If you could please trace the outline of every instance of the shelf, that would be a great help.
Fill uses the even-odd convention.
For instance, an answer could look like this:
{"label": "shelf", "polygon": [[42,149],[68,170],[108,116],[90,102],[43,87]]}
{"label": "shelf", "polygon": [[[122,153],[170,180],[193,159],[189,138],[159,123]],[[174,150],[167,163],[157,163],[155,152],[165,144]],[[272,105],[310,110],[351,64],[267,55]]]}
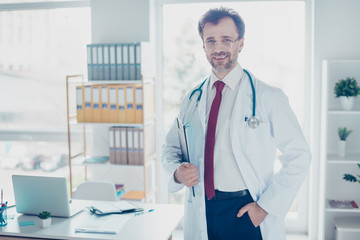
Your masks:
{"label": "shelf", "polygon": [[355,164],[360,163],[360,153],[356,154],[349,154],[344,158],[342,158],[338,156],[335,154],[328,154],[327,157],[327,163],[332,164]]}
{"label": "shelf", "polygon": [[[328,212],[346,213],[360,213],[360,208],[352,209],[336,208],[331,208],[328,202],[328,199],[326,202],[326,207],[325,211]],[[360,206],[360,202],[359,200],[355,200],[356,204],[359,206]]]}
{"label": "shelf", "polygon": [[122,200],[133,201],[144,201],[146,197],[147,199],[149,195],[150,196],[154,196],[156,194],[157,190],[157,189],[155,186],[154,189],[150,191],[146,191],[146,195],[144,191],[132,190],[131,190],[127,192],[123,195],[120,196],[121,201]]}
{"label": "shelf", "polygon": [[325,60],[330,64],[343,64],[356,63],[360,64],[360,60],[354,59],[335,59],[331,60]]}
{"label": "shelf", "polygon": [[102,126],[106,127],[107,126],[111,127],[111,126],[128,127],[132,127],[143,128],[143,124],[144,125],[148,123],[105,123],[87,122],[82,122],[78,123],[76,120],[72,120],[71,122],[70,120],[70,125],[79,125],[96,126]]}
{"label": "shelf", "polygon": [[[125,167],[134,168],[140,168],[144,167],[144,164],[140,165],[122,164],[112,164],[108,161],[104,162],[84,162],[86,158],[90,158],[90,156],[85,158],[83,155],[83,153],[79,153],[81,154],[78,154],[72,158],[72,165],[83,166],[101,166],[122,167],[127,168]],[[145,166],[147,166],[155,162],[157,154],[155,153],[152,154],[146,157]]]}
{"label": "shelf", "polygon": [[76,117],[76,115],[72,115],[68,118],[71,118],[69,124],[72,125],[82,125],[105,126],[111,126],[130,127],[135,127],[142,128],[144,124],[145,125],[150,124],[154,124],[155,120],[155,116],[147,117],[143,123],[115,123],[117,122],[112,123],[94,122],[77,122]]}
{"label": "shelf", "polygon": [[117,164],[111,164],[111,163],[107,161],[108,162],[100,163],[82,163],[82,165],[87,166],[109,166],[114,167],[131,168],[142,168],[145,166],[143,165],[133,165]]}
{"label": "shelf", "polygon": [[73,80],[68,83],[77,84],[91,85],[104,84],[137,84],[141,84],[144,82],[141,80],[90,80],[92,81],[84,80],[85,81],[77,80]]}
{"label": "shelf", "polygon": [[339,209],[327,207],[326,210],[326,212],[330,212],[345,213],[360,213],[360,209]]}
{"label": "shelf", "polygon": [[330,115],[359,115],[360,117],[360,110],[345,111],[341,110],[329,110],[328,113]]}
{"label": "shelf", "polygon": [[121,197],[122,200],[139,201],[143,201],[145,198],[145,193],[144,191],[132,190],[127,192],[122,196]]}
{"label": "shelf", "polygon": [[94,85],[101,84],[110,84],[108,85],[115,84],[145,84],[154,83],[154,77],[143,77],[143,80],[90,80],[92,81],[86,80],[73,80],[69,81],[69,83],[74,84]]}

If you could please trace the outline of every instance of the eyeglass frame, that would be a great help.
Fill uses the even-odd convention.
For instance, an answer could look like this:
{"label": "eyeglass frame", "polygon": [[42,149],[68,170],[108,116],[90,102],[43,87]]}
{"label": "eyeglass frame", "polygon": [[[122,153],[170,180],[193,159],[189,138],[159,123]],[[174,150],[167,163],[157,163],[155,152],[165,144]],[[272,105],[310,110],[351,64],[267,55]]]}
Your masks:
{"label": "eyeglass frame", "polygon": [[[204,40],[204,45],[208,48],[215,48],[216,45],[219,44],[227,47],[231,47],[235,42],[240,40],[239,38],[235,40],[231,40],[230,38],[225,38],[220,41],[216,41],[213,39],[209,39],[205,41]],[[214,41],[212,42],[209,41]]]}

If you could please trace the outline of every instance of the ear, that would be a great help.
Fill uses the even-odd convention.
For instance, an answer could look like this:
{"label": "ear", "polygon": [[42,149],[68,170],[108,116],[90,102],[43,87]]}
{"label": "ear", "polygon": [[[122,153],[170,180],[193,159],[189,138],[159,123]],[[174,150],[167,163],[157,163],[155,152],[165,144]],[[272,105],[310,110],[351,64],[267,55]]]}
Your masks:
{"label": "ear", "polygon": [[244,38],[241,38],[239,41],[239,51],[240,53],[244,45]]}

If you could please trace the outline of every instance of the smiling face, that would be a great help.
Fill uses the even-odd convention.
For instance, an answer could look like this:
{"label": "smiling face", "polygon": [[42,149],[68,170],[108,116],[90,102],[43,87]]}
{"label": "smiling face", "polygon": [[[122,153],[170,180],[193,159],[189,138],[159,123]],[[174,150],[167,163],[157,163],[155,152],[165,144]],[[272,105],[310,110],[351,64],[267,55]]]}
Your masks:
{"label": "smiling face", "polygon": [[243,46],[244,42],[244,38],[238,39],[238,34],[236,26],[233,20],[229,17],[226,17],[219,20],[218,24],[206,23],[203,30],[203,47],[207,58],[212,67],[215,74],[220,80],[227,75],[236,65],[238,54],[241,50]]}

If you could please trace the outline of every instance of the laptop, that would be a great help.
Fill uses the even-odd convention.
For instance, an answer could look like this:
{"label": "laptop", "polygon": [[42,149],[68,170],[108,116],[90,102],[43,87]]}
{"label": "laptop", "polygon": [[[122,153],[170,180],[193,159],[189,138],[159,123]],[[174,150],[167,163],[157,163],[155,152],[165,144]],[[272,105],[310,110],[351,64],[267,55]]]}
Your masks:
{"label": "laptop", "polygon": [[84,207],[74,204],[70,204],[66,179],[62,177],[49,177],[37,176],[17,175],[13,175],[12,179],[17,213],[20,213],[32,215],[37,215],[43,211],[47,211],[51,213],[51,216],[58,217],[70,217],[80,212]]}

